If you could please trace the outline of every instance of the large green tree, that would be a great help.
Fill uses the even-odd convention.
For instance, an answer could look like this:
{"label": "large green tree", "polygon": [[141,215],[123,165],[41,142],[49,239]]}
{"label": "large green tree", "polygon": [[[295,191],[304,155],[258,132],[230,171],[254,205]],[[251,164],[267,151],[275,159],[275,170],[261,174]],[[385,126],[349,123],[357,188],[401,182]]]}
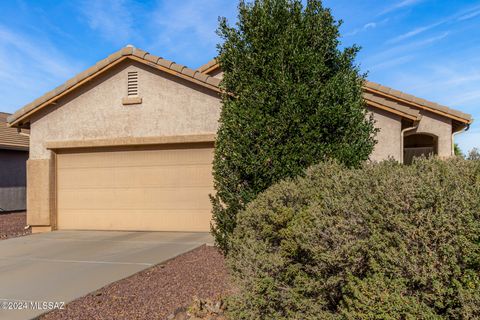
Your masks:
{"label": "large green tree", "polygon": [[309,0],[304,7],[301,0],[255,0],[249,3],[241,0],[238,7],[238,21],[235,26],[230,26],[225,18],[221,18],[218,33],[223,41],[219,46],[218,61],[225,74],[221,85],[224,90],[223,103],[213,165],[216,195],[212,197],[214,222],[212,229],[217,244],[224,252],[228,252],[229,238],[235,227],[237,211],[241,210],[261,192],[277,181],[302,174],[311,165],[332,158],[348,166],[355,166],[368,158],[375,144],[373,120],[367,114],[362,96],[363,75],[354,61],[359,48],[355,46],[340,49],[339,22],[333,18],[329,9],[324,8],[320,0]]}

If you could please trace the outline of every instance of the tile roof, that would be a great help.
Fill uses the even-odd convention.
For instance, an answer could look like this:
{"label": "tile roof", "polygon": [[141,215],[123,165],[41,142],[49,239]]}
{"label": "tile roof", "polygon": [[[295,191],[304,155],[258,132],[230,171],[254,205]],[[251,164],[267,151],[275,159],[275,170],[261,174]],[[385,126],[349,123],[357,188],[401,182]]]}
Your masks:
{"label": "tile roof", "polygon": [[[207,70],[212,68],[215,67],[214,69],[218,68],[219,66],[216,57],[205,64],[199,67],[197,70],[201,72],[206,72]],[[214,70],[209,70],[212,71]]]}
{"label": "tile roof", "polygon": [[[412,104],[424,109],[432,109],[432,111],[441,113],[445,116],[453,117],[457,120],[468,124],[473,121],[472,116],[457,110],[420,98],[414,96],[370,81],[365,81],[364,87],[366,100],[368,101],[367,97],[371,99],[376,99],[378,104],[387,103],[386,107],[393,108],[391,107],[402,109],[396,111],[406,111],[407,106],[395,102],[390,99],[383,99],[378,94],[383,94],[392,98],[397,99],[408,104]],[[197,69],[199,71],[207,73],[219,68],[218,60],[213,59],[208,62]],[[367,91],[375,95],[369,94],[367,95]]]}
{"label": "tile roof", "polygon": [[378,104],[394,110],[398,112],[398,113],[415,120],[419,120],[421,118],[420,111],[416,109],[403,105],[395,101],[391,100],[385,98],[368,92],[364,92],[363,96],[367,103],[375,107]]}
{"label": "tile roof", "polygon": [[[28,150],[29,146],[29,137],[18,133],[16,128],[8,127],[6,120],[10,114],[0,112],[0,149],[11,149]],[[27,132],[29,130],[24,130]]]}
{"label": "tile roof", "polygon": [[191,69],[185,66],[152,54],[132,46],[127,46],[98,62],[93,66],[75,76],[56,88],[33,101],[17,111],[7,119],[11,126],[18,123],[20,119],[27,117],[45,104],[53,103],[55,98],[76,86],[81,84],[98,73],[103,71],[113,64],[128,58],[141,62],[167,72],[171,74],[206,87],[215,91],[220,92],[219,86],[220,79],[208,75],[197,70]]}
{"label": "tile roof", "polygon": [[399,99],[408,103],[419,105],[425,107],[456,117],[457,117],[467,121],[465,122],[472,123],[472,116],[457,110],[452,109],[434,102],[433,102],[420,98],[414,96],[382,85],[374,82],[369,81],[365,81],[364,88],[366,91],[378,93],[383,94]]}

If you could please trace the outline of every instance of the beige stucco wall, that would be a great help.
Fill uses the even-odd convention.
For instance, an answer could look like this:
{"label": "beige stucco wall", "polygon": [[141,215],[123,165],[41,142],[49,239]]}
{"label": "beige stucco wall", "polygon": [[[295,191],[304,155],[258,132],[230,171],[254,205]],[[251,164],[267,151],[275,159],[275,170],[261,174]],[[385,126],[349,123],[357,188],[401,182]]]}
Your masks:
{"label": "beige stucco wall", "polygon": [[[210,90],[135,62],[129,62],[117,67],[106,75],[93,81],[75,94],[61,102],[54,108],[49,107],[50,112],[40,112],[32,119],[30,140],[31,146],[30,159],[47,159],[51,157],[51,153],[45,148],[45,143],[51,141],[61,141],[91,139],[101,139],[125,137],[143,137],[180,135],[210,133],[216,133],[220,111],[220,101],[218,96]],[[142,99],[142,105],[122,105],[122,98],[126,97],[127,87],[127,71],[139,71],[139,94]]]}
{"label": "beige stucco wall", "polygon": [[373,116],[375,123],[375,127],[379,129],[376,138],[377,142],[371,155],[369,160],[375,161],[379,161],[392,158],[400,162],[401,158],[401,141],[400,137],[402,128],[401,117],[392,113],[376,108],[368,108],[369,111]]}
{"label": "beige stucco wall", "polygon": [[[379,161],[391,158],[401,162],[401,136],[402,126],[401,117],[389,112],[374,108],[369,108],[370,113],[373,115],[375,122],[375,127],[380,129],[376,137],[377,143],[370,157],[371,161]],[[437,152],[440,157],[447,157],[452,155],[452,124],[451,119],[446,118],[437,114],[427,111],[421,109],[421,117],[416,130],[409,130],[404,135],[409,135],[419,133],[432,135],[438,138],[438,145]]]}
{"label": "beige stucco wall", "polygon": [[[30,159],[27,165],[27,183],[28,189],[27,200],[28,224],[35,226],[53,225],[55,205],[53,152],[45,148],[48,143],[54,141],[135,138],[199,134],[213,134],[217,131],[220,112],[220,100],[217,94],[210,90],[136,62],[130,61],[113,68],[106,74],[98,78],[62,99],[53,107],[51,106],[36,114],[31,120],[30,143]],[[127,71],[139,71],[139,96],[143,99],[140,105],[123,105],[122,100],[127,94]]]}
{"label": "beige stucco wall", "polygon": [[40,159],[36,160],[27,160],[27,224],[34,226],[48,226],[52,224],[51,217],[53,211],[55,199],[55,193],[53,192],[54,176],[52,160],[48,159]]}
{"label": "beige stucco wall", "polygon": [[452,120],[428,111],[421,111],[422,117],[420,121],[416,130],[415,130],[406,134],[424,133],[434,135],[438,138],[438,155],[441,157],[447,157],[452,155]]}

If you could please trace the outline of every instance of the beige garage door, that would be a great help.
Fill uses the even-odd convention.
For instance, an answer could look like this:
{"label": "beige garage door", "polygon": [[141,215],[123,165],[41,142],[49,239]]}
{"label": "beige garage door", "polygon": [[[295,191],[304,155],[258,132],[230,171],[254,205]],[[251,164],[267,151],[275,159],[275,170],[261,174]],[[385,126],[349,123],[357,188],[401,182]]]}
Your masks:
{"label": "beige garage door", "polygon": [[57,154],[57,225],[59,229],[126,230],[185,231],[208,231],[211,218],[211,207],[208,195],[213,192],[212,165],[213,149],[211,144],[184,144],[142,149],[99,149],[62,153]]}

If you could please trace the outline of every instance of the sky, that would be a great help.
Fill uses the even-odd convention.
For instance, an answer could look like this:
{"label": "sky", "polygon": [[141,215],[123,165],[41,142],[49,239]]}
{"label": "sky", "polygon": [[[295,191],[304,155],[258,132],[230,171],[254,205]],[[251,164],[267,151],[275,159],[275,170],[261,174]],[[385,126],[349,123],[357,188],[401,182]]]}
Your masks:
{"label": "sky", "polygon": [[[233,24],[236,19],[237,0],[159,0],[155,1],[109,0],[73,0],[69,1],[47,0],[13,0],[0,2],[0,104],[0,111],[13,112],[129,43],[146,51],[194,68],[200,66],[215,56],[219,39],[215,32],[219,16],[225,17]],[[457,135],[456,140],[464,152],[480,145],[480,0],[324,0],[324,5],[330,8],[335,18],[341,21],[342,46],[359,45],[362,49],[357,58],[357,62],[370,80],[471,114],[477,120],[467,132]]]}

